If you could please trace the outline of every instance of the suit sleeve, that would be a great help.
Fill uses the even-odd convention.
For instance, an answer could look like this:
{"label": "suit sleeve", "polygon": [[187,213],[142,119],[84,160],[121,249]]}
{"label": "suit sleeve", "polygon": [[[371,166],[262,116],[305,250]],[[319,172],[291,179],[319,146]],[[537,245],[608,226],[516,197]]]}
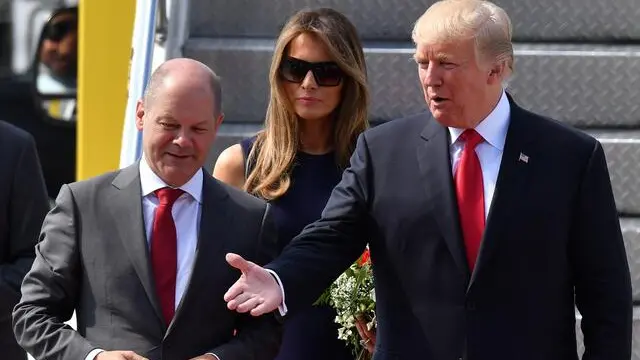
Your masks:
{"label": "suit sleeve", "polygon": [[[282,337],[282,325],[273,313],[256,317],[246,314],[238,314],[240,320],[237,329],[237,335],[229,342],[218,347],[209,352],[222,360],[270,360],[275,358],[278,353]],[[256,254],[256,264],[265,264],[277,257],[277,235],[275,226],[273,222],[269,205],[267,205],[262,221],[260,240]]]}
{"label": "suit sleeve", "polygon": [[604,153],[600,143],[596,142],[583,177],[573,225],[571,243],[574,267],[576,304],[582,316],[582,327],[585,349],[584,360],[627,360],[631,358],[632,334],[632,295],[629,269],[617,212]]}
{"label": "suit sleeve", "polygon": [[319,220],[307,226],[298,236],[294,238],[277,259],[265,267],[277,273],[284,288],[286,303],[289,312],[294,312],[299,308],[313,303],[330,284],[362,254],[369,240],[369,231],[373,227],[369,213],[369,199],[371,171],[370,158],[365,136],[360,134],[355,151],[350,160],[350,165],[344,172],[340,183],[335,187]]}
{"label": "suit sleeve", "polygon": [[35,256],[34,250],[42,224],[44,218],[49,209],[48,196],[43,177],[41,167],[33,138],[25,137],[18,151],[16,165],[13,170],[7,169],[9,174],[13,174],[8,207],[9,220],[8,241],[7,247],[8,255],[8,262],[0,264],[0,319],[5,318],[9,319],[13,308],[20,298],[20,288],[23,278],[31,267]]}
{"label": "suit sleeve", "polygon": [[38,359],[56,360],[77,359],[84,359],[94,347],[72,328],[63,323],[71,318],[76,303],[81,273],[77,235],[77,223],[76,210],[71,190],[66,185],[61,188],[54,208],[45,218],[39,242],[35,249],[36,257],[32,267],[25,277],[22,287],[22,298],[14,310],[13,315],[14,332],[19,345]]}

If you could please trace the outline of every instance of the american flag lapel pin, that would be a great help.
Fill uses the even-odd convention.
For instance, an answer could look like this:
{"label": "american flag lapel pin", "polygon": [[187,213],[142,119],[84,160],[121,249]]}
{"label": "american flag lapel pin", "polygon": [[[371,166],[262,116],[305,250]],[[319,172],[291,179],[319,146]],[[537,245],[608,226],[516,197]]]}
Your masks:
{"label": "american flag lapel pin", "polygon": [[519,155],[519,159],[517,160],[524,162],[524,163],[528,163],[529,159],[529,156],[528,156],[521,152]]}

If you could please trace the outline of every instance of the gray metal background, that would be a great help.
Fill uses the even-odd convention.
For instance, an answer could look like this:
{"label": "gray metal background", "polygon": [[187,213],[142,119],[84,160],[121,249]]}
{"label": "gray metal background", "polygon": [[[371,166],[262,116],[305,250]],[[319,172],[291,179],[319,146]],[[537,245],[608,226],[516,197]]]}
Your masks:
{"label": "gray metal background", "polygon": [[[220,37],[235,36],[258,37],[275,37],[286,20],[298,10],[309,7],[331,7],[342,12],[351,19],[363,39],[383,40],[409,40],[413,24],[434,0],[232,0],[197,0],[191,10],[190,30],[193,37]],[[640,39],[640,6],[637,0],[496,0],[495,3],[502,6],[510,16],[513,24],[515,41],[564,40],[575,40],[604,41],[612,39]]]}
{"label": "gray metal background", "polygon": [[634,302],[640,302],[640,218],[622,218],[620,221],[622,232],[628,259],[633,291],[633,298]]}
{"label": "gray metal background", "polygon": [[[606,154],[609,172],[618,210],[623,214],[627,216],[640,216],[640,131],[600,131],[590,133],[601,141]],[[637,258],[640,262],[640,251]]]}
{"label": "gray metal background", "polygon": [[[526,45],[518,44],[516,48],[516,71],[510,85],[510,90],[518,102],[524,107],[575,126],[594,127],[640,126],[640,46],[614,46]],[[248,122],[261,122],[266,109],[268,89],[268,71],[273,45],[273,40],[243,39],[189,39],[185,47],[185,56],[203,61],[221,75],[224,91],[224,104],[229,121]],[[371,109],[372,121],[388,120],[423,111],[425,106],[418,80],[416,65],[411,58],[413,49],[405,44],[390,46],[380,43],[371,43],[365,50],[372,98]]]}

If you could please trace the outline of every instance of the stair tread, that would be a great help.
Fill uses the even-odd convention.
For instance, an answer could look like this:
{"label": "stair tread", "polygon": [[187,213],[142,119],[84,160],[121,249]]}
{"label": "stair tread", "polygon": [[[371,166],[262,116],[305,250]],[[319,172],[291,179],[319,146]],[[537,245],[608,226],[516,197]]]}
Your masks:
{"label": "stair tread", "polygon": [[[536,112],[579,127],[640,127],[640,74],[637,70],[640,63],[640,46],[567,45],[548,45],[517,43],[515,47],[515,72],[509,87],[510,92],[521,105]],[[184,50],[184,55],[200,60],[209,65],[222,76],[223,86],[226,90],[225,104],[227,113],[232,121],[260,122],[266,109],[268,90],[268,68],[271,60],[273,39],[247,39],[231,38],[227,39],[193,38],[187,41]],[[413,47],[407,42],[379,43],[367,43],[365,48],[370,88],[372,92],[371,113],[373,121],[385,121],[426,110],[416,71],[416,66],[412,59]]]}
{"label": "stair tread", "polygon": [[[385,39],[406,40],[410,39],[411,28],[420,15],[432,4],[434,0],[395,1],[381,0],[281,0],[277,1],[251,0],[218,1],[202,0],[193,0],[191,7],[190,33],[195,36],[223,37],[228,36],[267,37],[276,37],[286,20],[298,10],[305,8],[330,7],[342,12],[353,22],[363,39]],[[503,7],[511,17],[515,41],[530,40],[582,40],[603,41],[615,39],[640,39],[640,8],[635,0],[496,0],[495,3]]]}

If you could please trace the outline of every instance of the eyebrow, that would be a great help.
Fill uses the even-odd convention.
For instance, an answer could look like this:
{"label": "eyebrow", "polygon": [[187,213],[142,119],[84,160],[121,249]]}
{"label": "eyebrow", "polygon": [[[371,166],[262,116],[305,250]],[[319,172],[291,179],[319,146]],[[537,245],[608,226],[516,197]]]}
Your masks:
{"label": "eyebrow", "polygon": [[442,62],[446,62],[451,60],[451,56],[445,53],[439,53],[435,55],[435,57],[438,61]]}
{"label": "eyebrow", "polygon": [[192,126],[196,126],[197,127],[206,125],[211,121],[209,120],[204,120],[202,121],[197,123],[192,125]]}
{"label": "eyebrow", "polygon": [[177,122],[172,116],[168,115],[162,115],[156,118],[156,122],[164,121]]}

